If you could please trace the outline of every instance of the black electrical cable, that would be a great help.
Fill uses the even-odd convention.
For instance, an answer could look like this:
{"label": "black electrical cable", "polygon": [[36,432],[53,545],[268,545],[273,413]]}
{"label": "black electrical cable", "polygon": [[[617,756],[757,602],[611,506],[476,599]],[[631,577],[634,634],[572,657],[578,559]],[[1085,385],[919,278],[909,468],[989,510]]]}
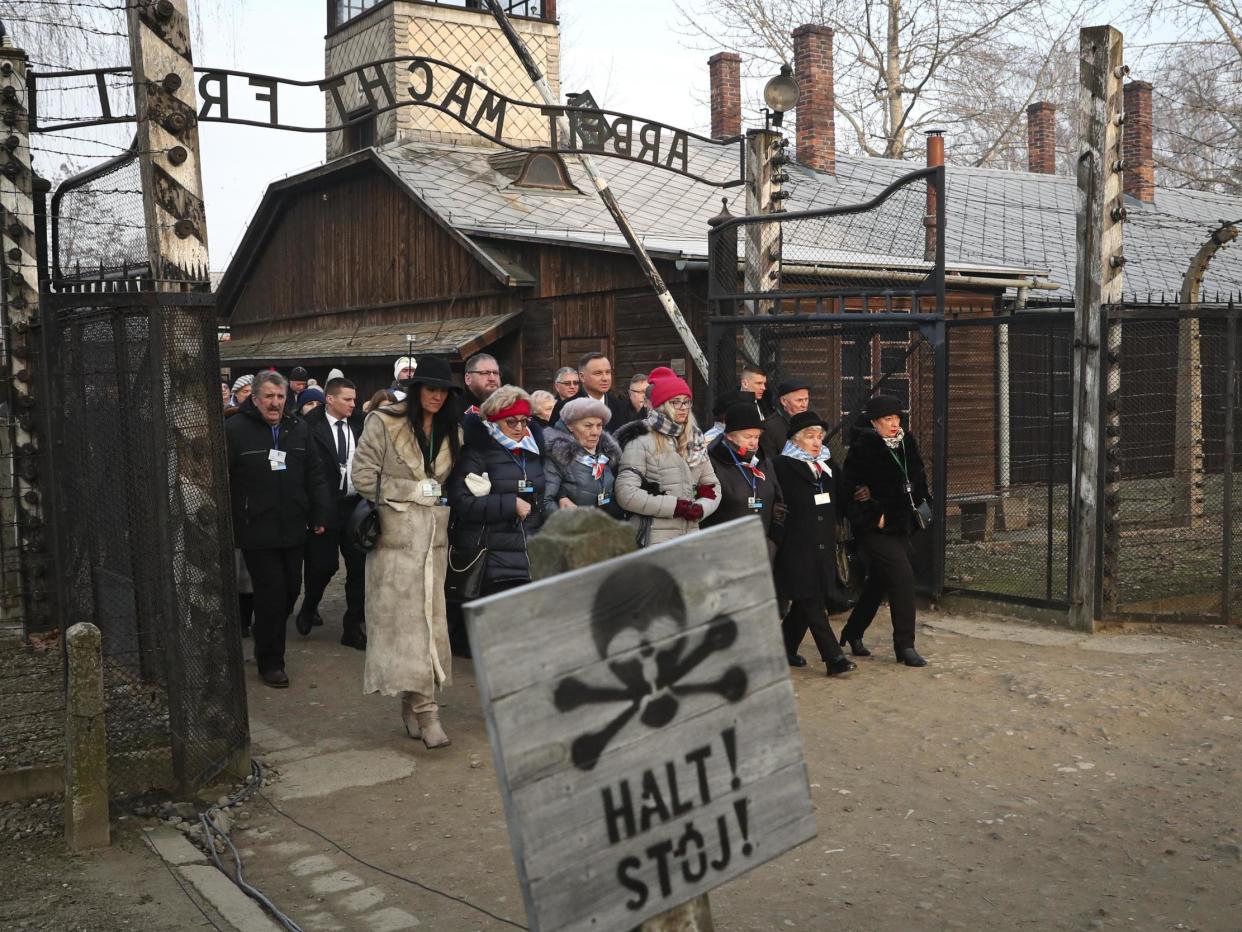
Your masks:
{"label": "black electrical cable", "polygon": [[300,828],[313,834],[334,847],[343,854],[361,865],[386,876],[412,885],[427,892],[440,896],[483,914],[492,919],[518,929],[527,930],[526,926],[481,907],[464,899],[413,879],[393,872],[368,862],[342,847],[339,843],[317,830],[301,822],[281,809],[257,788],[254,794],[262,799],[276,812]]}

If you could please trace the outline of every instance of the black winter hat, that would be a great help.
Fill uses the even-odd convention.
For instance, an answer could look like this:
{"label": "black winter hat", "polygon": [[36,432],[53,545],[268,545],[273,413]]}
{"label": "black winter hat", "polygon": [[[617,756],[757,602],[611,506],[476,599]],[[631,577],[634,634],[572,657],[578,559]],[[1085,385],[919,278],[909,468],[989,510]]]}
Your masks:
{"label": "black winter hat", "polygon": [[712,415],[715,420],[721,420],[725,411],[732,406],[743,403],[754,404],[755,396],[753,392],[742,390],[733,390],[721,394],[713,404]]}
{"label": "black winter hat", "polygon": [[803,390],[810,390],[812,386],[809,382],[803,379],[794,378],[780,383],[777,388],[776,395],[779,398],[796,391]]}
{"label": "black winter hat", "polygon": [[725,433],[729,432],[748,429],[762,429],[763,423],[761,416],[753,403],[742,402],[731,406],[726,410],[724,417]]}
{"label": "black winter hat", "polygon": [[798,432],[809,427],[816,426],[823,428],[826,432],[830,429],[826,422],[811,409],[794,415],[790,418],[787,438],[792,439]]}
{"label": "black winter hat", "polygon": [[309,373],[307,369],[301,366],[297,366],[292,369],[289,377],[290,381],[305,381],[309,380]]}
{"label": "black winter hat", "polygon": [[418,385],[423,385],[429,388],[444,388],[459,394],[463,390],[453,382],[451,368],[446,360],[435,356],[425,356],[417,359],[417,365],[414,375],[403,383],[411,386]]}
{"label": "black winter hat", "polygon": [[900,401],[895,397],[883,395],[874,395],[868,399],[864,412],[865,417],[870,420],[874,420],[891,415],[901,415],[902,409]]}

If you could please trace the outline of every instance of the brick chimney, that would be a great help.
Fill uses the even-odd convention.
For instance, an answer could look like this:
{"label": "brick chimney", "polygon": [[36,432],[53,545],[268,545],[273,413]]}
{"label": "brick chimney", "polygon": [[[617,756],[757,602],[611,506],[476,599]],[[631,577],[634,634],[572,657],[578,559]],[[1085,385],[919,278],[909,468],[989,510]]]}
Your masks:
{"label": "brick chimney", "polygon": [[1123,157],[1126,163],[1123,175],[1123,189],[1125,193],[1145,203],[1155,203],[1155,169],[1152,144],[1152,84],[1142,81],[1131,81],[1124,86]]}
{"label": "brick chimney", "polygon": [[1027,111],[1028,171],[1032,173],[1056,174],[1056,106],[1049,102],[1036,102],[1028,106]]}
{"label": "brick chimney", "polygon": [[719,52],[708,59],[710,78],[711,135],[715,140],[741,135],[741,103],[740,72],[741,56],[733,52]]}
{"label": "brick chimney", "polygon": [[835,174],[835,136],[833,50],[834,31],[823,25],[806,24],[796,28],[793,33],[795,76],[800,86],[799,102],[796,108],[796,155],[798,163],[814,170]]}
{"label": "brick chimney", "polygon": [[[926,188],[926,212],[924,220],[925,230],[925,258],[931,262],[936,258],[937,246],[937,222],[938,204],[937,193],[929,182]],[[926,167],[937,167],[945,165],[945,151],[943,129],[932,129],[925,132],[926,144]]]}

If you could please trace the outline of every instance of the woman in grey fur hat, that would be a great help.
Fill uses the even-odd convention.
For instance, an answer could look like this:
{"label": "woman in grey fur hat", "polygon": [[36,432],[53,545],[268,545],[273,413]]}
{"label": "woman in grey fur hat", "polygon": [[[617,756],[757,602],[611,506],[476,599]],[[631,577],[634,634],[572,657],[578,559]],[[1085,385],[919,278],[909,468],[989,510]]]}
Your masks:
{"label": "woman in grey fur hat", "polygon": [[603,403],[587,397],[572,399],[562,406],[558,424],[544,433],[546,450],[545,471],[545,510],[550,513],[561,508],[597,507],[620,519],[622,513],[614,498],[614,484],[621,454],[620,446],[605,428],[611,417],[611,410]]}

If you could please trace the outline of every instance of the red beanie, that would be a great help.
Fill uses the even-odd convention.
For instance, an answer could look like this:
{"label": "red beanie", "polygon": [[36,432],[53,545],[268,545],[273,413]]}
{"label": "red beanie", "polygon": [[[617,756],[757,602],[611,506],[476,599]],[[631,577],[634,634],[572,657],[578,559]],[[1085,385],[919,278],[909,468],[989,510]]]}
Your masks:
{"label": "red beanie", "polygon": [[651,392],[650,402],[653,409],[659,407],[672,398],[682,395],[692,397],[692,392],[689,385],[681,378],[674,374],[651,380],[650,394]]}
{"label": "red beanie", "polygon": [[653,369],[648,376],[648,380],[653,382],[659,379],[671,377],[676,377],[676,373],[671,368],[664,366],[658,366]]}
{"label": "red beanie", "polygon": [[519,416],[529,416],[531,413],[531,406],[525,399],[519,398],[512,404],[506,408],[487,416],[487,420],[493,422],[497,422],[508,417]]}

